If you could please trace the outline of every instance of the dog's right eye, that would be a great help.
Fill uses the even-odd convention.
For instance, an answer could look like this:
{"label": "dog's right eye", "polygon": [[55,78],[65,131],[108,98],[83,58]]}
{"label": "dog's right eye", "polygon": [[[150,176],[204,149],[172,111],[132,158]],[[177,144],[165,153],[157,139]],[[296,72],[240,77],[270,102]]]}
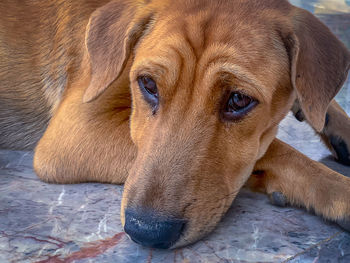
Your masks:
{"label": "dog's right eye", "polygon": [[153,115],[154,114],[155,114],[159,104],[159,97],[157,85],[155,81],[150,77],[144,76],[140,76],[137,80],[142,94],[144,98],[147,102],[152,108]]}

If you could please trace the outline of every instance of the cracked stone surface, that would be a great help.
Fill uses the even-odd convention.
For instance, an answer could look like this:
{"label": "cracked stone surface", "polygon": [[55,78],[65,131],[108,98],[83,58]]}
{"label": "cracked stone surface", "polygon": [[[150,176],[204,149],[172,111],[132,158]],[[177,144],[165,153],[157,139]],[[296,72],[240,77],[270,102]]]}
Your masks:
{"label": "cracked stone surface", "polygon": [[[155,262],[313,262],[350,262],[350,235],[332,222],[328,222],[299,208],[287,207],[283,208],[274,206],[269,203],[267,196],[243,189],[224,218],[213,233],[199,242],[184,248],[170,251],[164,250],[154,250],[141,247],[129,240],[122,230],[120,219],[120,206],[123,188],[117,185],[99,184],[57,185],[43,183],[36,176],[32,168],[33,152],[27,152],[0,150],[0,262]],[[321,161],[333,169],[350,177],[350,168],[336,163],[308,125],[297,121],[289,114],[280,126],[279,137],[313,159]],[[290,1],[315,13],[350,47],[350,2],[343,0],[311,1],[303,0]],[[350,82],[349,79],[337,97],[338,102],[350,115]]]}
{"label": "cracked stone surface", "polygon": [[[243,189],[227,214],[214,232],[206,238],[193,245],[173,251],[152,250],[141,247],[129,240],[122,230],[119,214],[122,191],[122,186],[103,184],[51,185],[39,181],[32,169],[32,152],[3,151],[0,154],[0,262],[150,262],[282,262],[290,260],[294,262],[313,262],[316,258],[338,260],[333,262],[346,262],[350,255],[350,235],[331,222],[328,222],[301,209],[289,207],[285,208],[275,207],[269,203],[267,196]],[[336,164],[331,159],[327,160],[350,176],[350,168]]]}

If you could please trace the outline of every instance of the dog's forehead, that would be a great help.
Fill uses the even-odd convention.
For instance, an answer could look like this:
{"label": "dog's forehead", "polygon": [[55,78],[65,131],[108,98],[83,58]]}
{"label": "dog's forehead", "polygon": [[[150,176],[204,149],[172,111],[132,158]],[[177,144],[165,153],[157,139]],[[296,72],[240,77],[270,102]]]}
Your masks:
{"label": "dog's forehead", "polygon": [[[282,83],[289,79],[289,61],[287,52],[277,30],[272,26],[275,22],[260,10],[255,1],[211,1],[181,0],[179,7],[175,8],[176,4],[172,1],[169,8],[159,12],[154,18],[154,22],[136,49],[131,79],[143,74],[150,75],[158,82],[162,82],[162,87],[167,87],[163,92],[169,93],[196,90],[202,92],[206,90],[208,95],[217,92],[215,88],[225,75],[224,81],[229,80],[230,84],[246,90],[246,92],[264,101],[270,101],[276,88]],[[280,14],[276,6],[262,4],[268,10]],[[187,88],[177,89],[181,80],[181,86]],[[266,0],[271,3],[276,1]]]}
{"label": "dog's forehead", "polygon": [[[282,42],[276,30],[269,26],[270,21],[261,13],[254,1],[196,1],[180,0],[179,8],[175,8],[176,3],[171,3],[172,8],[161,11],[155,19],[153,27],[144,39],[137,50],[138,58],[136,65],[147,64],[152,58],[157,65],[161,64],[174,71],[174,82],[178,75],[185,72],[194,75],[194,71],[199,69],[204,75],[215,75],[213,74],[204,74],[210,72],[215,73],[220,65],[216,68],[210,67],[214,62],[219,62],[231,70],[235,72],[239,71],[246,76],[250,73],[256,78],[261,78],[262,83],[265,86],[275,86],[277,79],[275,72],[281,72],[281,69],[288,68],[288,57]],[[174,63],[175,56],[183,59],[183,63]],[[175,69],[176,65],[187,66],[189,70],[183,69]],[[278,8],[270,6],[269,10]],[[260,15],[259,18],[254,12]]]}
{"label": "dog's forehead", "polygon": [[252,52],[266,49],[266,45],[276,45],[270,41],[276,42],[278,32],[273,30],[275,24],[279,23],[271,17],[284,17],[292,7],[287,1],[281,0],[268,0],[264,1],[246,0],[222,0],[218,1],[202,0],[180,0],[178,1],[169,1],[168,4],[162,4],[163,8],[158,9],[155,21],[155,31],[152,35],[164,40],[167,36],[174,34],[182,35],[185,40],[190,43],[193,49],[196,53],[200,53],[209,45],[213,43],[234,44],[238,47],[244,49],[246,45]]}
{"label": "dog's forehead", "polygon": [[236,14],[248,12],[250,13],[252,12],[270,9],[273,10],[288,11],[291,7],[290,3],[286,0],[266,0],[262,1],[250,0],[220,0],[216,1],[210,0],[179,0],[175,1],[169,0],[152,0],[153,4],[160,6],[163,11],[170,12],[181,12],[184,16],[204,10],[209,9],[214,13],[220,13],[225,12],[233,14]]}

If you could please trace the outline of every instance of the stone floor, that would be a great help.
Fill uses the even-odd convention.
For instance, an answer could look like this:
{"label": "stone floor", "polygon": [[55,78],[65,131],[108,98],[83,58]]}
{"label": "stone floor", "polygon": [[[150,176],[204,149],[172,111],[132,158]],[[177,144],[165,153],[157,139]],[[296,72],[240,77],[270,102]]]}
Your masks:
{"label": "stone floor", "polygon": [[[271,206],[266,196],[242,190],[229,211],[217,228],[211,235],[191,246],[171,251],[153,250],[141,247],[131,242],[123,232],[119,217],[122,186],[98,184],[60,185],[49,185],[38,180],[32,169],[32,152],[0,151],[0,262],[168,262],[350,262],[350,234],[345,232],[336,225],[296,208],[280,208]],[[335,163],[329,153],[306,124],[297,122],[290,114],[281,124],[279,137],[310,157],[322,162],[345,175],[350,176],[350,168]],[[292,2],[319,15],[346,44],[350,45],[350,2],[342,0],[324,1],[293,0]],[[336,98],[350,115],[350,80]]]}

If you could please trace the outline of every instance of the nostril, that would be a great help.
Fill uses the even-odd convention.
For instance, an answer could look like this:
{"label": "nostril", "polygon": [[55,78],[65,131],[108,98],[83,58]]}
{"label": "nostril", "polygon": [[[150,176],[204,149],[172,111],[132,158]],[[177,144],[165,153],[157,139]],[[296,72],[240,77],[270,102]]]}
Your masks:
{"label": "nostril", "polygon": [[125,213],[125,223],[124,230],[130,237],[133,241],[144,246],[166,249],[172,246],[178,240],[185,225],[185,221],[180,219],[166,217],[151,213],[147,212],[139,212],[135,210],[131,210],[127,209]]}

